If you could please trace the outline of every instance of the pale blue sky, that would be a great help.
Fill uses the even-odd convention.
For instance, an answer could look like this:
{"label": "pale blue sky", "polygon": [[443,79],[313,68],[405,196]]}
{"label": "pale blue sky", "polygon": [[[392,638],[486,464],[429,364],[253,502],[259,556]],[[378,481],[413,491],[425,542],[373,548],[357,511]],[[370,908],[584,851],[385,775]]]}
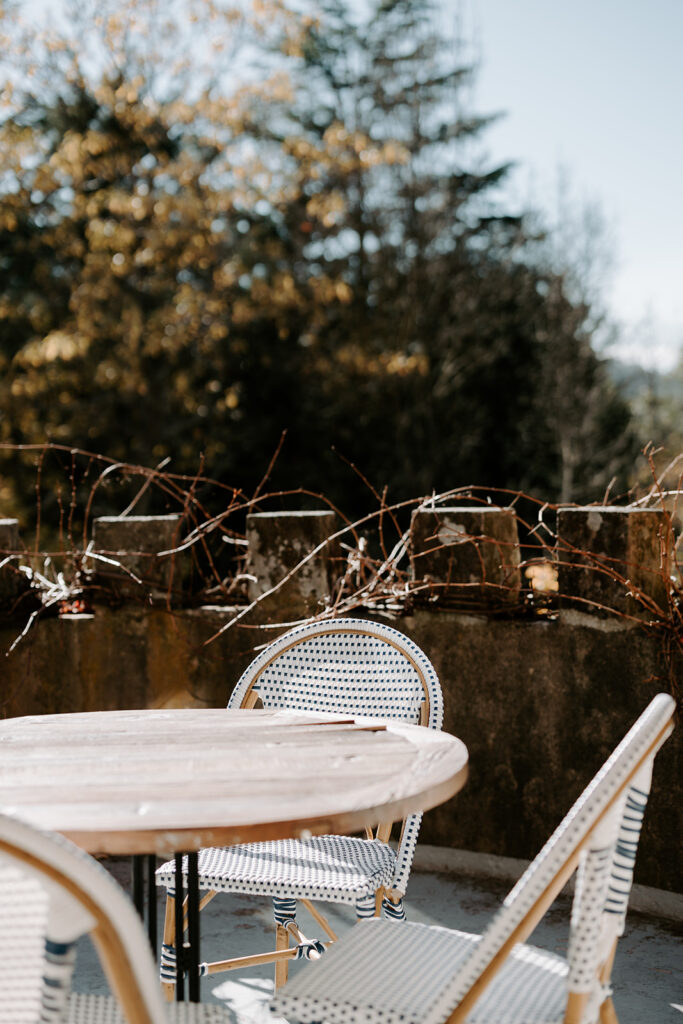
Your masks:
{"label": "pale blue sky", "polygon": [[624,324],[631,343],[619,353],[650,366],[670,367],[683,341],[683,0],[443,0],[447,11],[460,12],[463,32],[473,40],[481,68],[471,96],[478,112],[504,110],[509,115],[487,130],[486,147],[492,158],[520,161],[510,188],[526,201],[529,197],[552,211],[560,167],[566,169],[575,197],[598,202],[611,228],[615,265],[605,294],[611,314]]}

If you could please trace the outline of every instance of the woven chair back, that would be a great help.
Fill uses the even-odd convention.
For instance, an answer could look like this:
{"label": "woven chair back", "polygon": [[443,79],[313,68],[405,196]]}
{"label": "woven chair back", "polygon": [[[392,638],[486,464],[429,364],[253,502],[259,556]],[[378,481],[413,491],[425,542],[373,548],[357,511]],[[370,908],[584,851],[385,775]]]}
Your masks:
{"label": "woven chair back", "polygon": [[5,1022],[40,1020],[44,954],[44,938],[47,932],[48,902],[47,893],[39,881],[26,875],[15,863],[0,855],[0,1021]]}
{"label": "woven chair back", "polygon": [[[394,628],[362,619],[336,618],[306,624],[295,628],[273,641],[258,655],[239,680],[228,702],[228,707],[250,707],[257,694],[264,707],[313,712],[372,716],[441,728],[443,720],[443,697],[437,674],[428,658],[414,642]],[[399,846],[394,887],[404,892],[417,839],[421,815],[412,815],[405,821]]]}
{"label": "woven chair back", "polygon": [[574,871],[578,869],[570,932],[568,985],[570,993],[583,993],[588,1001],[599,1004],[605,996],[597,971],[623,927],[642,816],[646,802],[654,757],[672,730],[675,701],[665,693],[654,698],[570,810],[510,893],[442,998],[441,1011],[445,1020],[456,1006],[451,1021],[465,1021],[474,1002],[479,998],[514,944],[525,940]]}
{"label": "woven chair back", "polygon": [[[0,814],[0,909],[2,941],[0,963],[0,1022],[8,1024],[24,1020],[61,1021],[70,986],[75,956],[75,942],[82,934],[91,933],[110,983],[118,998],[124,1019],[134,1024],[166,1024],[166,1015],[157,980],[151,949],[133,904],[108,873],[94,859],[60,835],[41,832],[12,817]],[[16,992],[15,970],[24,988],[24,1003],[7,1017],[4,1012],[7,992]],[[5,933],[15,945],[6,959]],[[30,1010],[37,1005],[39,1013],[33,1018]]]}

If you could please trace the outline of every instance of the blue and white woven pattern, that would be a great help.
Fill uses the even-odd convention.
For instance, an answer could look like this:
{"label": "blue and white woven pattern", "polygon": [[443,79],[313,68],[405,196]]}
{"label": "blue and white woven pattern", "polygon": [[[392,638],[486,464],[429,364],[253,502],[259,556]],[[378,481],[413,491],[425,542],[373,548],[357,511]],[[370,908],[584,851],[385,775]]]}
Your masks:
{"label": "blue and white woven pattern", "polygon": [[75,940],[97,927],[104,938],[99,946],[110,972],[119,977],[121,998],[135,1004],[136,1019],[150,1020],[150,1024],[201,1024],[229,1024],[233,1017],[224,1007],[198,1005],[168,1012],[160,993],[149,942],[132,903],[106,870],[87,854],[60,835],[40,832],[20,820],[0,813],[0,1024],[125,1024],[127,1019],[115,998],[71,995],[69,991],[73,972]]}
{"label": "blue and white woven pattern", "polygon": [[[88,994],[78,994],[71,997],[68,1007],[68,1013],[64,1024],[128,1024],[117,1003],[107,996]],[[218,1005],[183,1003],[171,1003],[166,1006],[165,1021],[169,1024],[225,1024],[229,1021],[234,1022],[234,1017],[227,1014],[226,1010]]]}
{"label": "blue and white woven pattern", "polygon": [[[277,638],[259,654],[240,678],[229,700],[228,707],[241,707],[251,691],[256,690],[265,708],[383,717],[440,728],[443,721],[443,699],[437,675],[428,658],[415,643],[394,628],[359,619],[339,618],[302,625]],[[359,902],[359,916],[363,916],[364,898],[382,885],[403,894],[407,886],[422,815],[416,814],[406,819],[397,853],[386,843],[326,836],[299,842],[277,841],[199,852],[199,880],[201,889],[315,899],[344,903]],[[173,890],[175,865],[171,860],[157,869],[157,883]],[[404,916],[401,904],[392,909],[385,901],[384,912],[397,918]]]}
{"label": "blue and white woven pattern", "polygon": [[[481,938],[477,935],[409,922],[400,925],[382,918],[359,923],[328,950],[324,958],[301,971],[278,992],[272,1005],[276,1015],[307,1024],[318,1021],[334,1024],[424,1024],[442,1019],[437,1010],[439,996]],[[567,964],[562,958],[530,946],[518,946],[468,1019],[468,1024],[534,1024],[539,1021],[561,1024],[565,1009]]]}
{"label": "blue and white woven pattern", "polygon": [[[662,693],[653,700],[569,812],[506,899],[481,938],[427,926],[404,924],[397,929],[390,921],[362,921],[336,943],[321,962],[303,970],[279,992],[273,1003],[274,1012],[306,1024],[313,1021],[389,1024],[400,1021],[442,1024],[452,1013],[520,927],[523,933],[526,916],[545,896],[558,873],[584,849],[572,917],[568,960],[518,944],[468,1014],[468,1024],[554,1024],[563,1020],[568,991],[589,994],[581,1024],[598,1024],[601,1003],[611,992],[599,982],[598,969],[611,949],[611,938],[623,921],[653,758],[670,731],[675,701]],[[616,883],[619,894],[615,911],[613,891]],[[619,792],[630,777],[630,788]]]}
{"label": "blue and white woven pattern", "polygon": [[501,908],[482,937],[482,941],[444,994],[442,1008],[444,1018],[456,1007],[551,883],[560,869],[594,827],[600,816],[613,800],[629,775],[646,755],[658,735],[672,716],[675,704],[668,695],[660,694],[650,704],[592,780],[506,898]]}
{"label": "blue and white woven pattern", "polygon": [[48,900],[44,889],[37,880],[30,877],[13,864],[0,858],[0,1023],[5,1024],[21,1024],[39,1021],[42,999],[44,964],[44,936],[47,928]]}
{"label": "blue and white woven pattern", "polygon": [[[335,902],[353,904],[361,896],[373,895],[377,889],[392,884],[395,856],[391,846],[376,840],[369,841],[345,836],[328,835],[305,840],[286,840],[239,845],[225,848],[206,848],[199,851],[198,864],[200,889],[270,895],[276,890],[278,896],[305,899],[325,899]],[[169,862],[157,870],[157,882],[172,888],[175,879],[174,862]]]}
{"label": "blue and white woven pattern", "polygon": [[601,926],[612,859],[614,843],[605,847],[589,849],[583,857],[577,874],[575,893],[572,909],[568,950],[568,959],[570,966],[568,985],[572,992],[590,993],[596,984],[596,965],[599,961]]}
{"label": "blue and white woven pattern", "polygon": [[40,1024],[61,1024],[65,1017],[76,959],[76,942],[58,942],[45,938],[45,966],[44,971],[42,1008]]}
{"label": "blue and white woven pattern", "polygon": [[417,645],[394,628],[357,619],[333,619],[297,627],[276,640],[261,652],[239,680],[228,703],[228,707],[240,707],[249,689],[256,688],[264,706],[269,708],[375,716],[418,723],[422,701],[429,700],[429,720],[424,723],[434,728],[442,727],[443,711],[440,688],[432,665]]}
{"label": "blue and white woven pattern", "polygon": [[605,907],[605,913],[616,917],[615,930],[618,935],[623,933],[628,901],[633,882],[633,875],[639,839],[650,790],[652,765],[648,764],[645,771],[641,771],[629,788],[614,852],[610,881]]}

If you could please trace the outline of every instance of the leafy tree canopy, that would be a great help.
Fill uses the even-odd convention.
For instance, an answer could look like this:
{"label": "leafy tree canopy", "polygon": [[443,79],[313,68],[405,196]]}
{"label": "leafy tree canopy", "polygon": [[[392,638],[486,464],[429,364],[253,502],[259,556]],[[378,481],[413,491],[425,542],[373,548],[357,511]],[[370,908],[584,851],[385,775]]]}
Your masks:
{"label": "leafy tree canopy", "polygon": [[[296,13],[277,0],[235,6],[213,0],[73,0],[46,31],[25,30],[18,8],[2,8],[0,163],[0,440],[16,445],[54,440],[149,466],[169,457],[176,472],[193,472],[201,455],[211,475],[247,490],[256,486],[284,430],[288,432],[273,473],[273,486],[322,490],[353,514],[372,498],[347,464],[353,462],[373,485],[400,498],[465,483],[539,489],[553,498],[594,500],[614,475],[622,482],[633,451],[626,408],[612,392],[591,343],[593,311],[567,288],[561,271],[542,260],[537,234],[494,201],[506,166],[489,167],[476,154],[489,120],[466,109],[463,86],[472,73],[439,25],[429,0],[375,0],[363,16],[342,0],[299,4]],[[26,515],[29,502],[25,462],[8,457],[2,513]]]}

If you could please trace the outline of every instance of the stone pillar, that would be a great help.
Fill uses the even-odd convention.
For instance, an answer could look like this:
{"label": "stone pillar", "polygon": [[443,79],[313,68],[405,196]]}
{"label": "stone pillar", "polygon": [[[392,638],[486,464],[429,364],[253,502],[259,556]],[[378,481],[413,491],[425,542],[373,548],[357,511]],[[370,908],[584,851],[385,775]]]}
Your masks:
{"label": "stone pillar", "polygon": [[558,581],[562,607],[571,607],[595,614],[608,614],[609,610],[641,618],[652,618],[652,610],[635,595],[641,594],[665,612],[668,604],[668,579],[670,574],[671,542],[665,512],[655,509],[634,509],[611,506],[588,506],[575,508],[559,508],[557,518]]}
{"label": "stone pillar", "polygon": [[[269,618],[282,618],[287,621],[320,612],[340,571],[339,547],[337,542],[328,542],[328,538],[340,528],[336,514],[330,511],[256,512],[248,515],[246,523],[247,549],[246,572],[253,577],[249,585],[249,596],[251,601],[269,591],[296,569],[292,576],[280,589],[264,600]],[[296,567],[317,548],[321,548],[297,570]]]}
{"label": "stone pillar", "polygon": [[513,509],[484,506],[456,506],[416,510],[411,525],[411,569],[413,580],[433,585],[417,596],[418,601],[434,598],[452,607],[461,605],[466,608],[487,610],[499,605],[508,605],[518,600],[521,587],[519,542],[516,516]]}
{"label": "stone pillar", "polygon": [[93,520],[93,551],[109,560],[93,559],[90,565],[97,579],[104,582],[118,594],[125,597],[165,596],[169,588],[179,587],[178,555],[159,555],[173,549],[180,544],[179,528],[181,516],[177,514],[153,516],[100,517]]}

